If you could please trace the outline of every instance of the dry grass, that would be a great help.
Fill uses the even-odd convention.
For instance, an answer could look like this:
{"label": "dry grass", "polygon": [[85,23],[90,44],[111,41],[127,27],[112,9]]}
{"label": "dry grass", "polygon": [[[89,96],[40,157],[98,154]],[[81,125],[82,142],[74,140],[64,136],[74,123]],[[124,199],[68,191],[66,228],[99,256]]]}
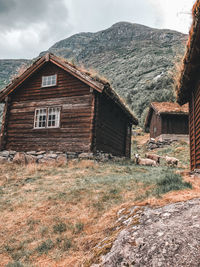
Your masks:
{"label": "dry grass", "polygon": [[[87,263],[95,246],[106,237],[109,241],[105,248],[109,249],[116,234],[116,221],[118,209],[127,208],[133,205],[163,205],[171,202],[189,199],[195,197],[200,197],[200,183],[198,179],[189,177],[184,166],[186,166],[185,158],[188,152],[188,146],[184,142],[156,151],[162,154],[167,153],[171,155],[179,156],[182,167],[173,171],[184,172],[184,179],[193,183],[193,190],[186,189],[181,191],[168,193],[159,198],[155,195],[156,181],[157,177],[162,177],[163,173],[168,170],[166,166],[156,168],[135,166],[133,162],[127,161],[119,163],[110,162],[106,163],[99,163],[87,160],[72,160],[66,165],[61,166],[57,165],[52,166],[31,164],[26,166],[7,164],[1,165],[0,184],[0,266],[5,266],[9,263],[18,261],[29,266],[37,264],[37,266],[81,266],[83,262]],[[137,137],[136,143],[141,153],[145,153],[144,141],[147,135]],[[104,252],[98,250],[97,255]]]}

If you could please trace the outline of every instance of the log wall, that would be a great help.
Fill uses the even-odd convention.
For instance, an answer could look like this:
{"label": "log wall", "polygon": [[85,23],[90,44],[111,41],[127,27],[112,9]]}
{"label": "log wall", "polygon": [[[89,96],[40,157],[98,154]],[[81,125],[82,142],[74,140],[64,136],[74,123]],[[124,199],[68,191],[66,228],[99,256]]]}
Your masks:
{"label": "log wall", "polygon": [[190,139],[190,158],[191,170],[198,169],[200,169],[200,83],[198,83],[196,89],[192,92],[191,97],[189,103],[189,121]]}
{"label": "log wall", "polygon": [[174,115],[166,114],[168,115],[163,115],[161,116],[162,120],[162,134],[181,134],[188,135],[189,133],[188,119],[188,115],[178,115],[172,114]]}
{"label": "log wall", "polygon": [[158,114],[157,115],[153,109],[152,119],[151,117],[151,119],[149,131],[150,133],[150,138],[155,138],[160,135],[161,135],[162,131],[161,126],[161,118]]}
{"label": "log wall", "polygon": [[[52,63],[47,63],[46,65],[31,77],[24,82],[16,91],[11,94],[11,100],[7,117],[7,125],[6,132],[7,132],[5,149],[10,150],[22,151],[39,150],[45,150],[82,152],[89,152],[91,148],[91,142],[92,134],[91,127],[93,116],[93,106],[94,104],[93,97],[88,86]],[[49,107],[52,106],[61,107],[60,128],[34,129],[34,113],[36,108],[42,108]],[[42,76],[57,74],[57,86],[41,88]]]}
{"label": "log wall", "polygon": [[127,117],[119,107],[112,101],[108,97],[104,95],[97,94],[96,101],[96,123],[95,144],[94,151],[101,151],[114,154],[112,155],[130,157],[130,151],[131,133],[128,129],[128,122]]}

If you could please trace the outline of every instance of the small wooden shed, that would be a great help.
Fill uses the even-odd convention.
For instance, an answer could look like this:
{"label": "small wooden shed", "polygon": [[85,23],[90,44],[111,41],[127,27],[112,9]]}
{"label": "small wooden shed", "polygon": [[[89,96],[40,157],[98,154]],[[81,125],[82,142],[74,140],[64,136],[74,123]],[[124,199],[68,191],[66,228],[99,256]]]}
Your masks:
{"label": "small wooden shed", "polygon": [[200,70],[200,0],[197,0],[193,7],[193,22],[190,30],[189,39],[187,45],[187,50],[183,59],[182,68],[177,86],[177,102],[181,105],[189,102],[189,121],[190,143],[190,156],[191,170],[200,169],[200,74],[199,76]]}
{"label": "small wooden shed", "polygon": [[189,132],[188,127],[188,106],[187,104],[181,107],[177,103],[167,102],[154,102],[150,104],[149,110],[146,118],[145,125],[145,132],[149,131],[150,132],[150,136],[151,138],[155,138],[160,140],[169,139],[174,140],[183,139],[188,140],[188,136]]}
{"label": "small wooden shed", "polygon": [[95,153],[99,151],[110,153],[117,156],[123,156],[130,157],[131,141],[131,127],[138,124],[138,120],[134,116],[130,109],[125,104],[118,95],[111,87],[109,83],[97,77],[93,78],[88,72],[79,69],[65,60],[58,57],[52,54],[47,53],[46,55],[36,60],[21,76],[17,78],[0,93],[0,102],[5,102],[1,133],[1,150],[30,151],[42,151],[83,152],[91,152]]}

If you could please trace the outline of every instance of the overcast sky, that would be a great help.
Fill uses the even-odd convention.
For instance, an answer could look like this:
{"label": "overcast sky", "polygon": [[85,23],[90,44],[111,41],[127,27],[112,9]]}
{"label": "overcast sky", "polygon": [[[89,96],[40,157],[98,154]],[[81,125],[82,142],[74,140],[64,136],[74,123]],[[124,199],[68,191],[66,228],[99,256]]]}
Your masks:
{"label": "overcast sky", "polygon": [[191,10],[195,0],[0,0],[0,58],[32,58],[37,56],[42,51],[47,49],[56,42],[79,32],[93,32],[105,29],[109,27],[113,24],[120,21],[124,21],[141,24],[156,28],[166,28],[188,33],[191,22]]}

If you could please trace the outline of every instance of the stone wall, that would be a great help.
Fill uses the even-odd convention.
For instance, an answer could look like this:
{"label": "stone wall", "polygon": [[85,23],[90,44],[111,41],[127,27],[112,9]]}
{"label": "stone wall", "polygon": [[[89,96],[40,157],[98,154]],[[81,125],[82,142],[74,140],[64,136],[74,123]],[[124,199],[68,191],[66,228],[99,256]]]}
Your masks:
{"label": "stone wall", "polygon": [[110,154],[105,153],[101,152],[97,152],[96,154],[90,153],[78,153],[70,152],[62,153],[64,152],[47,151],[49,152],[43,151],[37,151],[21,152],[11,151],[3,150],[5,151],[0,151],[0,163],[11,162],[20,164],[39,163],[61,163],[65,164],[68,160],[73,159],[88,159],[100,161],[106,161],[111,159],[116,161],[120,161],[125,159],[126,158],[115,157]]}

